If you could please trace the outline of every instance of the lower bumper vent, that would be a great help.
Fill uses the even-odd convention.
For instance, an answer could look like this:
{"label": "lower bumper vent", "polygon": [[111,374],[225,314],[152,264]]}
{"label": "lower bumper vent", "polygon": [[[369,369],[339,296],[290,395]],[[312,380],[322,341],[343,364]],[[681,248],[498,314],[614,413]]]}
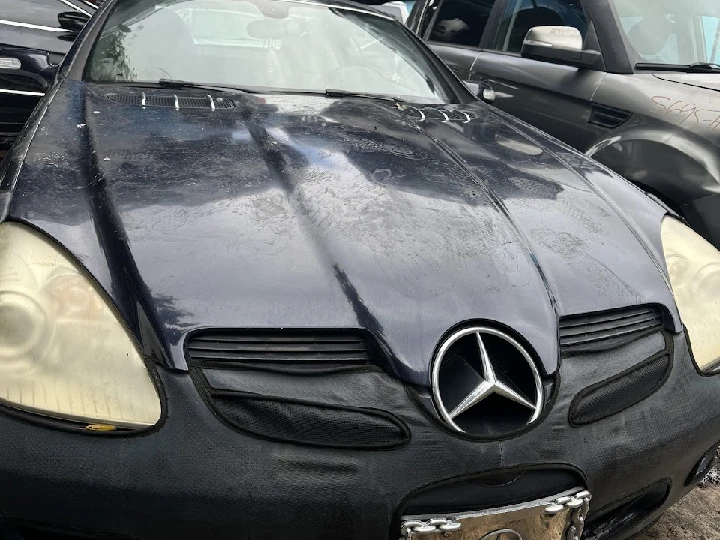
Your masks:
{"label": "lower bumper vent", "polygon": [[664,383],[669,375],[672,363],[670,357],[664,352],[612,378],[590,387],[580,392],[573,401],[570,408],[569,419],[571,424],[575,426],[585,425],[603,419],[620,412],[644,400],[657,391]]}
{"label": "lower bumper vent", "polygon": [[600,510],[595,517],[594,514],[589,518],[582,538],[590,540],[609,540],[637,525],[661,508],[665,502],[670,491],[670,485],[664,481],[647,488],[639,494],[632,495],[624,501],[608,510]]}
{"label": "lower bumper vent", "polygon": [[328,406],[324,404],[284,400],[237,393],[211,394],[211,406],[222,419],[236,429],[267,439],[322,447],[368,449],[380,449],[401,446],[409,440],[409,432],[406,427],[388,413],[366,409]]}

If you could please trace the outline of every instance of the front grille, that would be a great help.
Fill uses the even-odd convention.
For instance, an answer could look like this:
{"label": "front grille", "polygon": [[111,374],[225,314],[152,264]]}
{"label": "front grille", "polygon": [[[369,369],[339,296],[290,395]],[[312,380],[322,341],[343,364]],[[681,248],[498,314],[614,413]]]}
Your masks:
{"label": "front grille", "polygon": [[626,309],[597,313],[565,317],[560,320],[559,333],[561,351],[564,356],[572,354],[599,352],[621,347],[651,333],[661,330],[663,326],[662,310],[656,306],[641,306]]}
{"label": "front grille", "polygon": [[152,107],[162,107],[182,109],[206,109],[210,110],[221,109],[231,109],[235,107],[234,101],[224,98],[216,98],[208,95],[202,97],[171,95],[164,95],[137,93],[111,93],[106,95],[107,98],[119,103],[126,105]]}
{"label": "front grille", "polygon": [[614,129],[622,125],[631,117],[631,113],[626,111],[596,104],[592,104],[592,111],[589,123],[606,129]]}
{"label": "front grille", "polygon": [[222,329],[200,331],[189,336],[185,346],[191,376],[207,404],[224,423],[237,431],[272,441],[310,446],[370,450],[397,448],[409,441],[409,431],[405,423],[390,410],[384,410],[390,401],[387,397],[401,391],[404,387],[370,362],[381,357],[379,346],[373,342],[371,334],[356,330],[331,329],[327,330],[288,329],[258,330],[235,330]]}
{"label": "front grille", "polygon": [[642,401],[660,389],[668,377],[672,363],[670,358],[666,353],[661,354],[612,378],[584,390],[577,395],[571,406],[569,416],[570,423],[574,426],[590,424],[618,413]]}
{"label": "front grille", "polygon": [[402,515],[440,514],[447,513],[481,511],[519,504],[550,497],[585,484],[584,480],[576,471],[556,468],[538,469],[529,468],[525,470],[513,469],[482,473],[472,478],[456,479],[423,487],[406,496],[404,504],[396,513]]}
{"label": "front grille", "polygon": [[367,342],[361,334],[347,331],[315,331],[307,330],[280,331],[274,330],[252,331],[217,330],[197,333],[189,338],[186,347],[187,353],[191,362],[206,364],[211,363],[251,363],[321,363],[364,364],[370,360]]}

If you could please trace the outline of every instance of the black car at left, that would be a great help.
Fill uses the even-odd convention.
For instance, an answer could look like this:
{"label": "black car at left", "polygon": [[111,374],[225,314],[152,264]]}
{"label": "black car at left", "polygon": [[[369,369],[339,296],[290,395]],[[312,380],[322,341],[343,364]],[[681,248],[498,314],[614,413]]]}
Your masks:
{"label": "black car at left", "polygon": [[[43,74],[49,68],[60,63],[70,48],[77,34],[102,0],[0,0],[0,153],[9,147],[22,129],[35,106],[44,94],[48,84]],[[18,58],[18,50],[24,51],[24,55]]]}

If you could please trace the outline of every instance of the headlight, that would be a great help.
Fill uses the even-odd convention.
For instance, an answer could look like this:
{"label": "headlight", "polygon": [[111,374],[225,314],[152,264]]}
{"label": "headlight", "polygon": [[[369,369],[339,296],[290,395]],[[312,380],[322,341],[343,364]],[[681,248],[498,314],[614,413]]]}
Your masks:
{"label": "headlight", "polygon": [[15,408],[53,417],[115,426],[138,427],[153,425],[159,421],[161,408],[158,395],[138,349],[110,303],[89,275],[60,248],[35,230],[15,223],[0,224],[0,401]]}
{"label": "headlight", "polygon": [[699,235],[676,219],[666,217],[662,224],[662,242],[672,288],[681,318],[687,330],[692,351],[698,367],[703,371],[710,371],[717,367],[720,362],[720,252]]}

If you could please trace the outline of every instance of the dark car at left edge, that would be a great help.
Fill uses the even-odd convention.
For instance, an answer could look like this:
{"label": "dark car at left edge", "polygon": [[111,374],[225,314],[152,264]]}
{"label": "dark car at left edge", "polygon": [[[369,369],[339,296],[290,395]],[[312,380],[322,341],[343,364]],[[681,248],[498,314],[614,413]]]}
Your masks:
{"label": "dark car at left edge", "polygon": [[0,81],[0,152],[7,150],[19,133],[48,86],[46,74],[61,62],[81,28],[102,0],[0,0]]}

